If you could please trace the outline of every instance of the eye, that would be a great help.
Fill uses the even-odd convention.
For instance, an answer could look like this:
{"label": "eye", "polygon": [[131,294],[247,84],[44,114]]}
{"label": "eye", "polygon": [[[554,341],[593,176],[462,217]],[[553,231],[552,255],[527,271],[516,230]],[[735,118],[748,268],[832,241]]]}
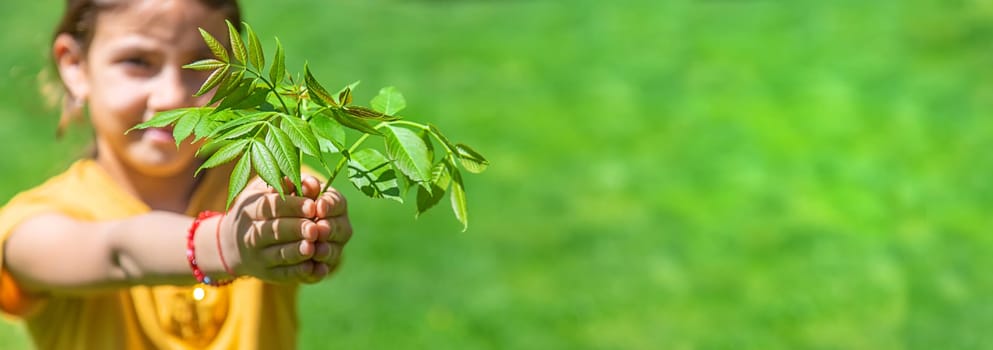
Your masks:
{"label": "eye", "polygon": [[127,74],[135,76],[151,76],[158,70],[157,63],[152,56],[137,54],[130,55],[125,55],[118,59],[117,63],[123,70]]}
{"label": "eye", "polygon": [[127,57],[121,60],[122,63],[129,66],[137,68],[145,68],[150,66],[150,62],[144,58],[139,56],[135,56],[133,57]]}

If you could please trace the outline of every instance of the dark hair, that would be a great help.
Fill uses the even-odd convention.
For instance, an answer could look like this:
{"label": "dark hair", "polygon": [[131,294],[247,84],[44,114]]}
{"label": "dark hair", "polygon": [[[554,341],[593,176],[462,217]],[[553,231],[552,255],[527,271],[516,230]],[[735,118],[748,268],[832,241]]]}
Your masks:
{"label": "dark hair", "polygon": [[[53,39],[62,34],[69,34],[79,42],[85,52],[92,39],[95,31],[96,19],[99,12],[116,6],[125,5],[127,1],[111,0],[66,0],[66,9],[55,31]],[[241,19],[240,7],[237,0],[198,0],[209,8],[227,12],[227,18],[240,29]]]}

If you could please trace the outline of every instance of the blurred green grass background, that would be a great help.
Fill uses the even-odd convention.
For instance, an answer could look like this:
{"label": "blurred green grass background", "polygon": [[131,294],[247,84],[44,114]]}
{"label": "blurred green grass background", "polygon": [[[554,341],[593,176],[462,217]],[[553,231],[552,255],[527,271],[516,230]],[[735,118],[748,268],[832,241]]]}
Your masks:
{"label": "blurred green grass background", "polygon": [[[432,122],[487,155],[493,165],[482,176],[467,176],[471,228],[464,234],[444,205],[415,221],[412,206],[366,199],[344,182],[357,234],[348,247],[345,266],[334,279],[302,289],[300,345],[305,349],[835,349],[993,349],[993,238],[988,234],[993,206],[993,118],[993,3],[984,1],[566,1],[288,0],[279,2],[244,1],[246,18],[263,37],[280,36],[294,71],[307,59],[316,74],[334,88],[361,79],[357,97],[366,102],[381,86],[394,85],[406,94],[412,119]],[[1,2],[0,109],[2,150],[0,197],[3,201],[63,169],[86,142],[85,130],[63,143],[52,142],[58,112],[45,107],[36,85],[62,1]],[[0,349],[28,346],[15,325],[0,325]]]}

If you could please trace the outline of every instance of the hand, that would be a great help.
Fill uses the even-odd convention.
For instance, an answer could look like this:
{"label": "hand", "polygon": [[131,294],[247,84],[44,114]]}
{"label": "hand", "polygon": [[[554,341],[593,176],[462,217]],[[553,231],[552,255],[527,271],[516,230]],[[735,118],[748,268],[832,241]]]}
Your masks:
{"label": "hand", "polygon": [[239,275],[250,275],[269,282],[283,283],[306,282],[314,281],[314,275],[326,275],[316,262],[312,260],[319,251],[317,244],[321,237],[330,235],[327,225],[323,226],[312,220],[318,216],[317,204],[314,199],[302,196],[286,195],[283,199],[260,180],[255,180],[240,195],[221,223],[220,232],[224,252],[238,252],[238,254],[225,253],[230,267]]}
{"label": "hand", "polygon": [[[333,188],[321,194],[321,182],[314,177],[306,176],[302,181],[300,195],[286,195],[283,199],[270,187],[260,180],[256,180],[245,189],[221,224],[222,237],[235,237],[234,243],[222,244],[232,247],[224,251],[239,251],[238,260],[228,262],[238,275],[250,275],[271,282],[292,282],[315,283],[323,279],[336,269],[340,263],[342,250],[352,235],[352,229],[347,214],[347,204],[343,196]],[[288,193],[296,193],[295,186],[286,179],[284,186]]]}

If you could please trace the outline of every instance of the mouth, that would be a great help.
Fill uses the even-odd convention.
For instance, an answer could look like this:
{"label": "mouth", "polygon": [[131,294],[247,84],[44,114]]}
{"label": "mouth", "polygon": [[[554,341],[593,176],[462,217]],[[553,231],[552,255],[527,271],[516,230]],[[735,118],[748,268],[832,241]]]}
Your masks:
{"label": "mouth", "polygon": [[159,128],[150,128],[144,130],[143,138],[156,143],[174,143],[175,141],[173,134],[173,127],[161,127]]}

